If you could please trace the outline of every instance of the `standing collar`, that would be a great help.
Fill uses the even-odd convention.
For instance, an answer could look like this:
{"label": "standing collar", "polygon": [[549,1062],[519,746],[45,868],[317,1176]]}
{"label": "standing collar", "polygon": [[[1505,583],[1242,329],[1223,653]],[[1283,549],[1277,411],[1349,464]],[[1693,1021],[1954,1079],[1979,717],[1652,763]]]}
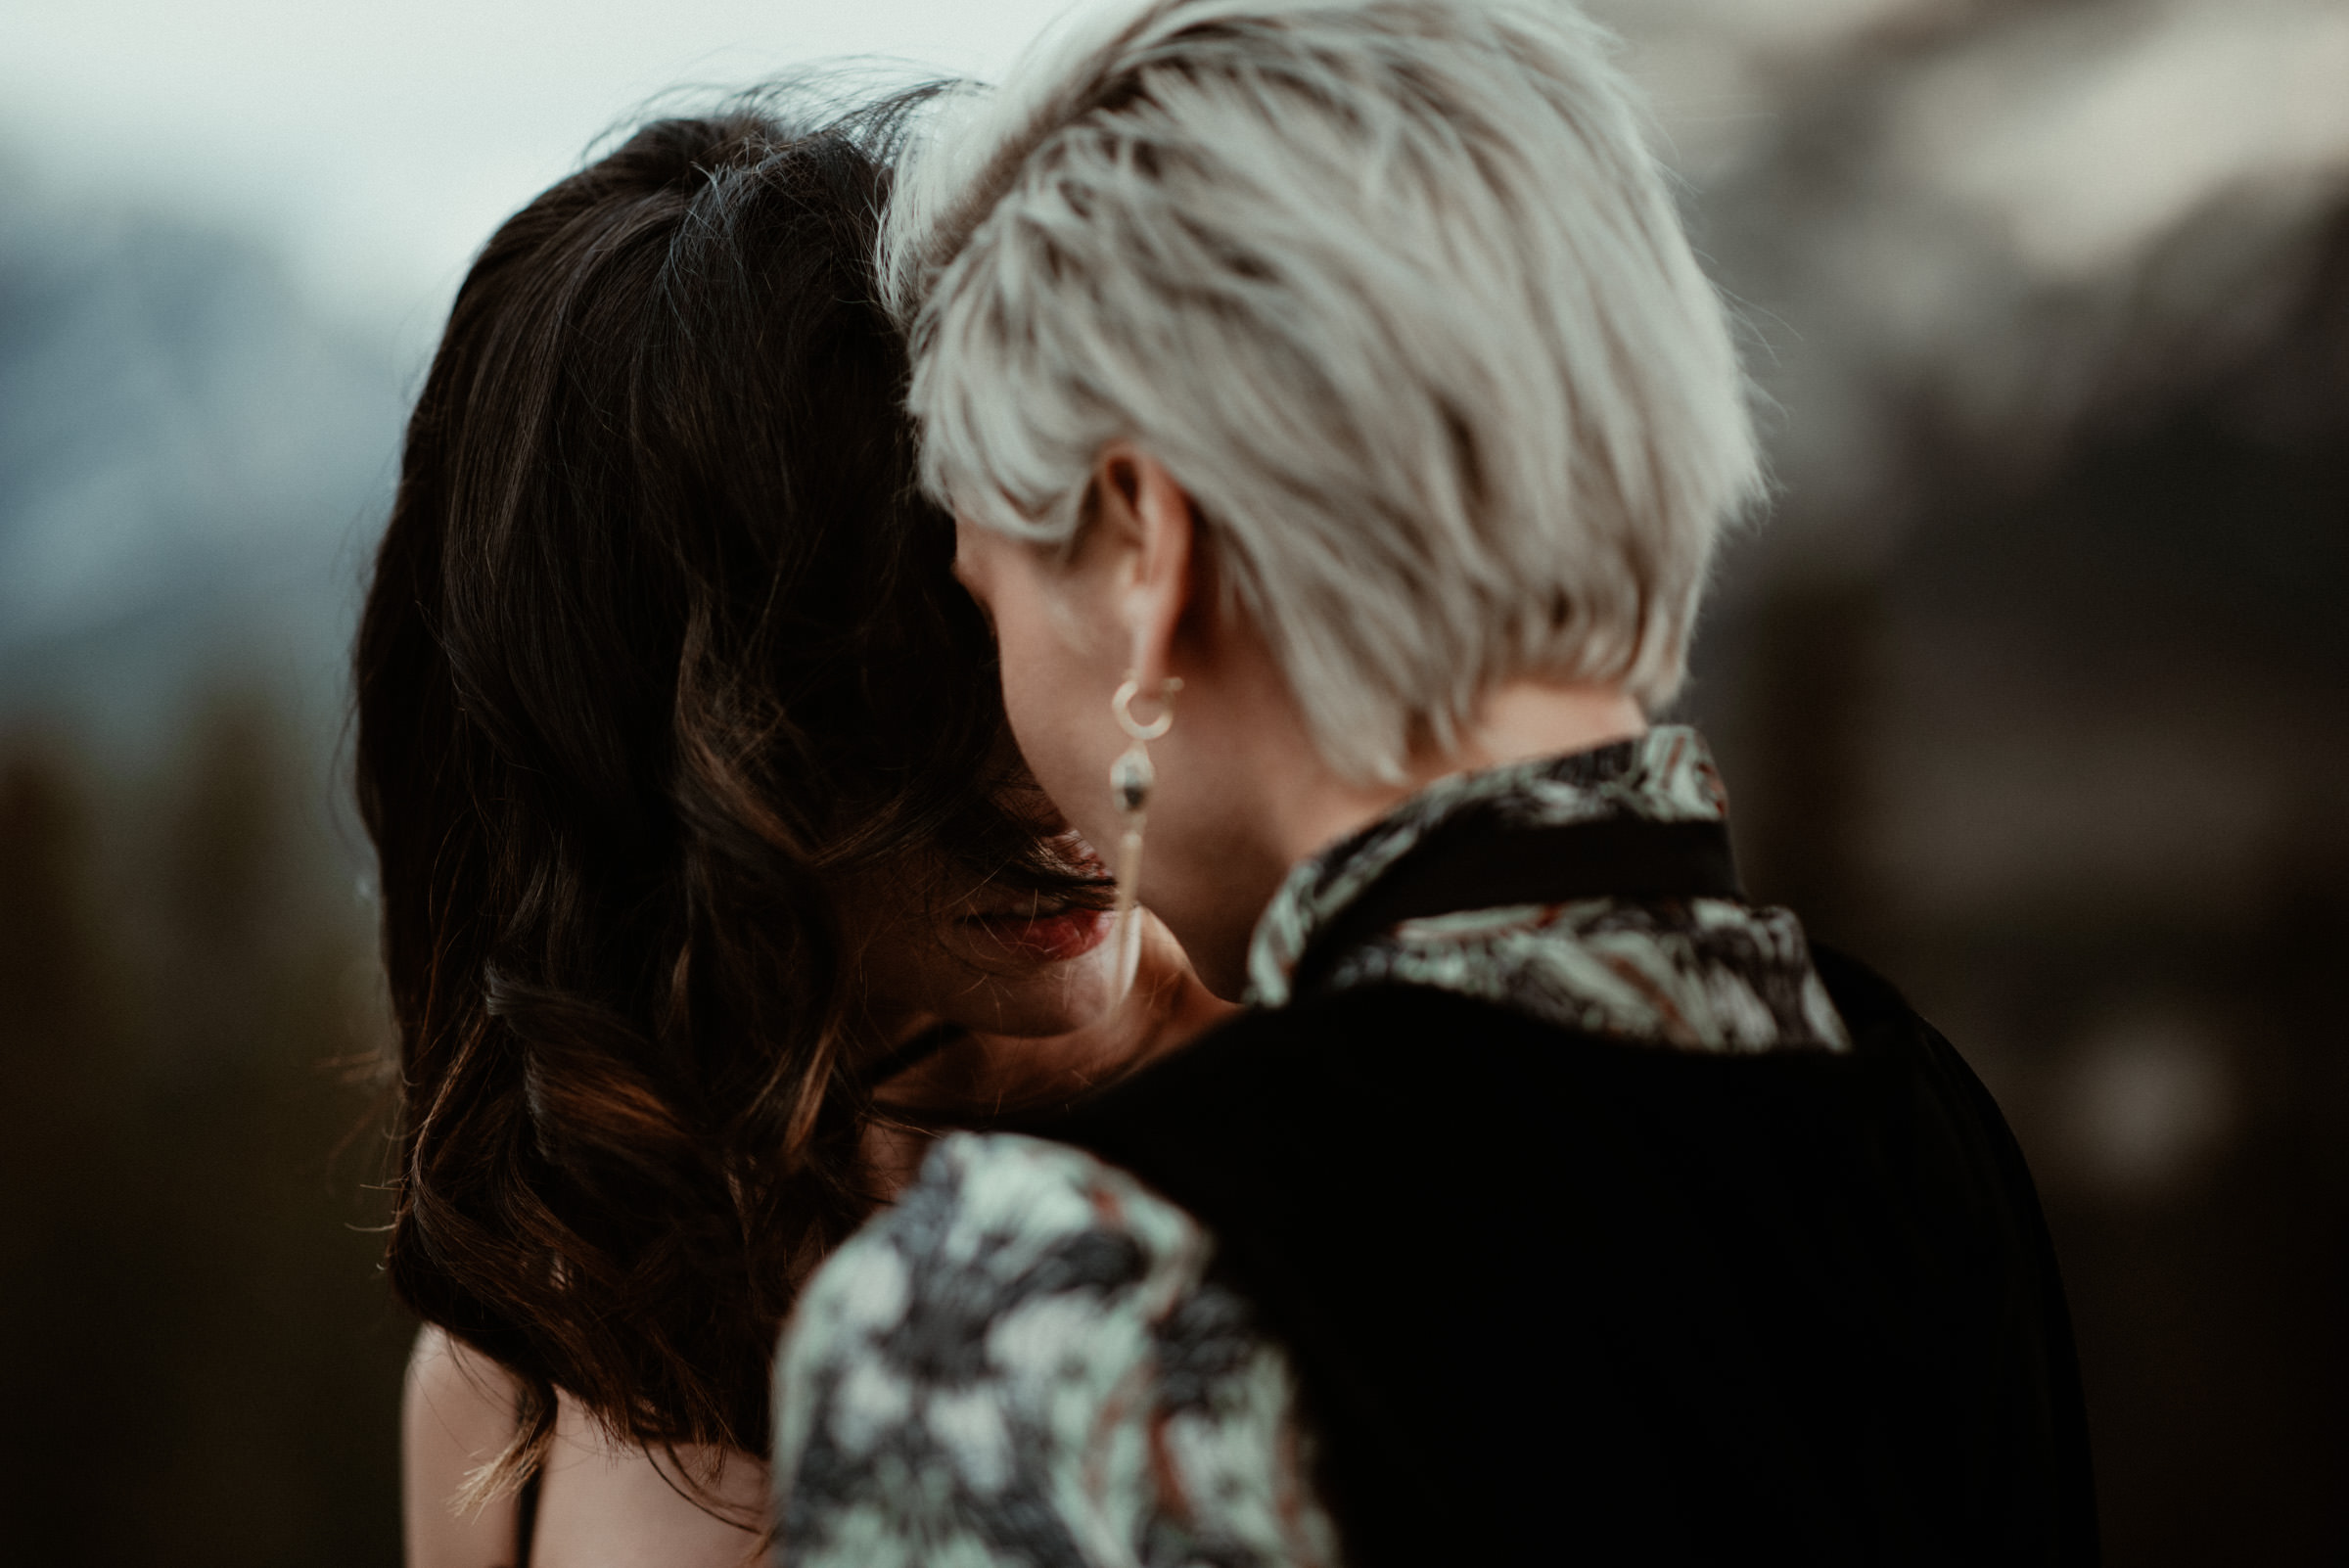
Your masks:
{"label": "standing collar", "polygon": [[1691,727],[1658,726],[1635,738],[1588,751],[1447,776],[1405,800],[1383,817],[1293,868],[1258,922],[1249,952],[1249,1003],[1268,1007],[1286,1005],[1296,990],[1300,964],[1333,925],[1404,860],[1437,834],[1476,823],[1503,831],[1555,829],[1610,823],[1673,824],[1725,831],[1726,792],[1704,742]]}

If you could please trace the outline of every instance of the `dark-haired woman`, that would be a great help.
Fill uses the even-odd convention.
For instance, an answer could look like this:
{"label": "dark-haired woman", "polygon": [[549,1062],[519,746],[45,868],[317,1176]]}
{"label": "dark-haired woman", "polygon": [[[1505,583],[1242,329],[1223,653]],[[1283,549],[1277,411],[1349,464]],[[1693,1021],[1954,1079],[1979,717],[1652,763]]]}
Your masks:
{"label": "dark-haired woman", "polygon": [[493,237],[466,280],[416,410],[356,648],[358,801],[380,858],[384,950],[401,1050],[401,1116],[388,1264],[393,1286],[429,1326],[411,1372],[405,1428],[411,1564],[567,1568],[740,1563],[760,1549],[769,1354],[801,1281],[908,1174],[926,1130],[1062,1098],[1142,1060],[1215,1012],[1167,940],[1155,937],[1128,1005],[1094,869],[1028,782],[1004,728],[988,630],[950,576],[952,527],[915,493],[900,404],[905,350],[873,301],[871,266],[893,112],[794,125],[768,102],[656,124],[530,204]]}

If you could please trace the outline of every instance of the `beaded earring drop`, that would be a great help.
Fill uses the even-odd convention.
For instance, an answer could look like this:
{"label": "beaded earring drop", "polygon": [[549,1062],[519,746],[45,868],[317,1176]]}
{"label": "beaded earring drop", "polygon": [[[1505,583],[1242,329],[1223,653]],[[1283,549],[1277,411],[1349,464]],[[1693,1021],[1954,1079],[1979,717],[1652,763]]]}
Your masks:
{"label": "beaded earring drop", "polygon": [[1112,941],[1116,966],[1116,994],[1121,1001],[1130,990],[1138,968],[1141,926],[1138,893],[1147,807],[1157,779],[1146,743],[1166,736],[1173,724],[1171,699],[1183,683],[1170,676],[1158,694],[1163,712],[1147,726],[1134,718],[1130,705],[1139,693],[1138,679],[1130,674],[1112,698],[1113,715],[1131,744],[1110,765],[1112,798],[1126,823],[1116,861],[1116,899]]}

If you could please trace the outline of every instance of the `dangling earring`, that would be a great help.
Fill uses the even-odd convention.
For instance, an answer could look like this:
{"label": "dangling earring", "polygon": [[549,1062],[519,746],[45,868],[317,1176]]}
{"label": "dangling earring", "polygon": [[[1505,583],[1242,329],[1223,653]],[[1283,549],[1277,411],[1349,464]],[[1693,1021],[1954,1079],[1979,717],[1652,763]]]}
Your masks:
{"label": "dangling earring", "polygon": [[1112,940],[1116,966],[1115,995],[1121,1002],[1128,992],[1137,973],[1142,923],[1137,899],[1147,806],[1156,780],[1145,743],[1164,737],[1172,728],[1171,697],[1183,685],[1179,678],[1170,677],[1161,689],[1162,714],[1154,722],[1144,726],[1133,717],[1129,706],[1139,692],[1138,679],[1129,674],[1112,698],[1113,715],[1132,744],[1114,761],[1109,773],[1113,799],[1126,821],[1116,864],[1116,899]]}

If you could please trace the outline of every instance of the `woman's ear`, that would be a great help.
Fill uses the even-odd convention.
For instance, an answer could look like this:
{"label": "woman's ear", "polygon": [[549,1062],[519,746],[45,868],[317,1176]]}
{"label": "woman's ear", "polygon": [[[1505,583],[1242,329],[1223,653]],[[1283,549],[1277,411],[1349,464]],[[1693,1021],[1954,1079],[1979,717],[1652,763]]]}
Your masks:
{"label": "woman's ear", "polygon": [[1130,671],[1144,693],[1159,692],[1170,675],[1176,631],[1199,589],[1195,513],[1188,495],[1157,459],[1127,441],[1105,446],[1094,476],[1100,506],[1094,527],[1110,530],[1122,555],[1114,605],[1131,642]]}

